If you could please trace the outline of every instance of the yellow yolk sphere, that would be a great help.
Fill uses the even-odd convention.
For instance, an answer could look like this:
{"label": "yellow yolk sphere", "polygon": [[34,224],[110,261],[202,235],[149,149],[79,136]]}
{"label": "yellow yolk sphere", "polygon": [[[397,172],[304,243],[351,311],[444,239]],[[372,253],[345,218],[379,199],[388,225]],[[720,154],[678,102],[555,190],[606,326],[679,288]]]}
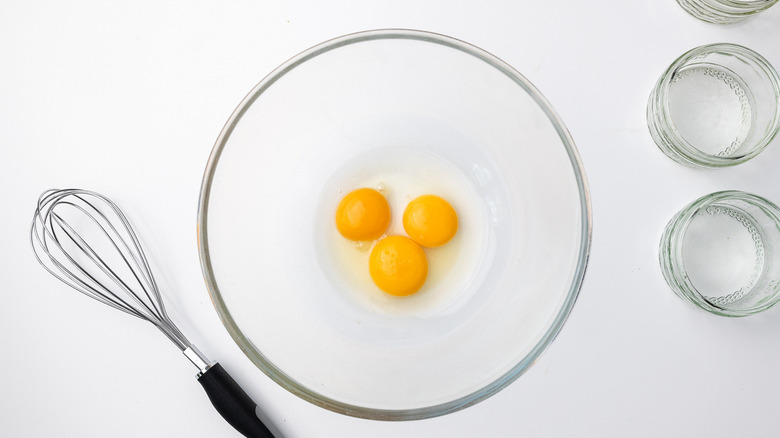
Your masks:
{"label": "yellow yolk sphere", "polygon": [[435,195],[422,195],[411,201],[405,209],[403,217],[403,227],[407,234],[416,242],[425,247],[437,247],[445,244],[457,233],[459,223],[458,217],[453,207],[444,199]]}
{"label": "yellow yolk sphere", "polygon": [[338,231],[346,238],[358,241],[373,240],[380,237],[388,228],[390,221],[390,208],[384,196],[376,190],[368,188],[361,188],[351,192],[342,199],[337,208],[335,218]]}
{"label": "yellow yolk sphere", "polygon": [[397,296],[405,296],[412,295],[420,289],[426,280],[428,269],[428,263],[424,250],[415,242],[404,236],[390,236],[379,241],[372,250],[369,259],[369,266],[370,276],[378,288],[389,294]]}

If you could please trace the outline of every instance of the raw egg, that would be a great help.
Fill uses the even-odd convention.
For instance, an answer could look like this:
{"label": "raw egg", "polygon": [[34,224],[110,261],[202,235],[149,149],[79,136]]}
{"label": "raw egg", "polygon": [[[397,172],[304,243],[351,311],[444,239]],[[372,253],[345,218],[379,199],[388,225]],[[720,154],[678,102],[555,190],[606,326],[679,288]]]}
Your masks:
{"label": "raw egg", "polygon": [[390,223],[390,208],[386,199],[379,191],[368,188],[360,188],[349,193],[341,200],[336,211],[336,223],[338,231],[346,238],[357,241],[364,241],[377,239],[386,231]]}
{"label": "raw egg", "polygon": [[418,291],[424,285],[428,272],[428,263],[424,250],[414,241],[404,236],[389,236],[379,241],[374,247],[369,257],[369,271],[372,279],[378,288],[387,293],[397,296],[409,296]]}
{"label": "raw egg", "polygon": [[[335,305],[342,305],[357,312],[403,317],[412,316],[419,318],[456,311],[476,292],[484,271],[491,261],[487,256],[490,242],[488,212],[484,198],[478,190],[480,185],[471,180],[474,174],[469,157],[446,157],[422,150],[394,147],[375,149],[347,160],[336,168],[322,186],[316,212],[312,217],[315,254],[322,273],[336,298],[326,302]],[[408,236],[403,226],[402,216],[407,206],[418,197],[426,194],[434,194],[446,200],[457,211],[458,227],[454,237],[444,245],[434,248],[422,247],[427,263],[427,275],[418,291],[408,296],[396,296],[380,288],[370,274],[370,254],[383,236]],[[358,188],[375,189],[387,200],[391,216],[389,225],[383,234],[376,239],[354,240],[345,237],[334,224],[334,213],[345,195]],[[354,321],[366,321],[356,317]]]}
{"label": "raw egg", "polygon": [[438,247],[444,245],[452,239],[458,230],[458,217],[453,207],[445,200],[439,196],[430,194],[420,196],[411,201],[406,208],[403,215],[403,228],[412,240],[425,247]]}

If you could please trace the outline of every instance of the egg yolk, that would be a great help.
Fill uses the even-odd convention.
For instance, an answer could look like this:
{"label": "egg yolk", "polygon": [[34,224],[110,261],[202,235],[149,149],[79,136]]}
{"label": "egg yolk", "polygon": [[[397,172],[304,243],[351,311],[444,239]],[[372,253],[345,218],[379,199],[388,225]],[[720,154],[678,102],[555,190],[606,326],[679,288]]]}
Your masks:
{"label": "egg yolk", "polygon": [[368,188],[361,188],[351,192],[344,197],[339,204],[336,211],[336,223],[338,231],[346,238],[358,241],[373,240],[380,237],[388,228],[390,221],[390,208],[387,201],[381,193],[376,190]]}
{"label": "egg yolk", "polygon": [[437,247],[443,245],[453,238],[457,231],[459,223],[457,214],[452,206],[444,199],[435,195],[424,195],[416,198],[409,203],[403,214],[403,227],[407,234],[417,243],[425,247]]}
{"label": "egg yolk", "polygon": [[412,295],[420,289],[426,280],[428,269],[428,263],[424,250],[415,242],[404,236],[390,236],[381,240],[374,246],[369,258],[369,266],[370,276],[379,289],[389,294],[397,296],[405,296]]}

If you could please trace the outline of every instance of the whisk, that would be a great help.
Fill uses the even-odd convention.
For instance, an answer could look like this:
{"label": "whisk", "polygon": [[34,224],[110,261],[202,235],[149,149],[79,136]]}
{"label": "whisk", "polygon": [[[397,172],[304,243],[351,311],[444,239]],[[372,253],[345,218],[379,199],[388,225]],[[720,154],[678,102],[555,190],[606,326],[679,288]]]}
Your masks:
{"label": "whisk", "polygon": [[182,333],[167,315],[159,290],[139,241],[127,218],[117,205],[101,194],[82,189],[47,190],[39,198],[30,230],[30,240],[36,259],[52,275],[78,291],[102,303],[152,324],[165,334],[199,370],[197,377],[217,411],[238,431],[246,437],[274,437],[256,414],[257,406],[220,364],[210,362]]}

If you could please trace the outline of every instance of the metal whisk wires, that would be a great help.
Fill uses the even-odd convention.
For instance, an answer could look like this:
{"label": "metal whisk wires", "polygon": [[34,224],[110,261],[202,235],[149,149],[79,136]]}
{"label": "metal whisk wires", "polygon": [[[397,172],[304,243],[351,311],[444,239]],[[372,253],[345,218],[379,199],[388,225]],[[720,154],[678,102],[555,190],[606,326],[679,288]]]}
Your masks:
{"label": "metal whisk wires", "polygon": [[48,272],[78,291],[98,301],[131,315],[151,323],[159,329],[203,371],[208,368],[202,354],[193,352],[194,348],[167,315],[158,287],[140,243],[127,218],[115,203],[99,193],[78,189],[45,191],[39,198],[31,226],[30,240],[36,259]]}
{"label": "metal whisk wires", "polygon": [[211,363],[180,331],[168,317],[159,290],[140,242],[123,212],[108,198],[95,192],[79,189],[47,190],[39,198],[30,229],[30,242],[36,259],[51,274],[76,290],[104,304],[151,323],[167,336],[199,370],[198,379],[215,408],[229,424],[246,437],[259,438],[273,438],[273,434],[257,416],[257,405],[218,362]]}

